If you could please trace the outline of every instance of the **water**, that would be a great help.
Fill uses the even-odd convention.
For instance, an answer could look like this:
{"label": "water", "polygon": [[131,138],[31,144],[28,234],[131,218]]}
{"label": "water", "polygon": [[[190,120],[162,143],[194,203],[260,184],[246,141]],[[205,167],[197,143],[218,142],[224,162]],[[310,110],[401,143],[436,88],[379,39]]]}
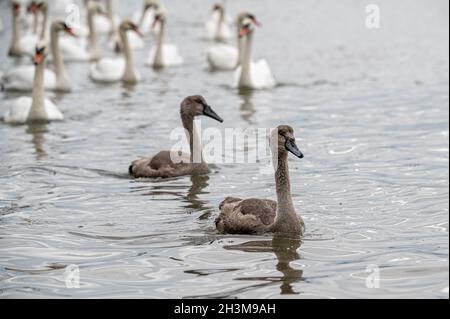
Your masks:
{"label": "water", "polygon": [[[263,24],[256,34],[255,55],[267,59],[281,85],[270,92],[238,92],[230,88],[230,73],[208,73],[203,52],[210,44],[202,39],[203,23],[211,4],[198,0],[165,0],[169,13],[169,40],[178,45],[187,63],[183,67],[155,72],[143,66],[149,49],[135,54],[144,81],[135,87],[95,85],[87,77],[88,65],[71,63],[68,67],[75,90],[73,94],[52,96],[65,114],[67,121],[40,126],[0,126],[0,297],[52,297],[247,298],[448,298],[449,263],[448,258],[449,123],[448,1],[379,1],[382,17],[379,31],[365,28],[365,2],[354,0],[330,1],[263,0],[228,1],[230,14],[251,9]],[[133,180],[126,175],[131,160],[171,147],[170,130],[180,126],[178,107],[184,95],[202,93],[225,121],[223,125],[204,119],[204,127],[273,127],[279,124],[293,125],[306,159],[290,161],[294,202],[308,229],[303,242],[267,236],[219,236],[213,227],[220,202],[226,195],[274,198],[274,177],[260,173],[260,164],[217,164],[209,176],[177,178],[165,181]],[[1,70],[13,68],[14,61],[6,58],[9,31],[0,35]],[[66,266],[79,266],[80,289],[66,288]],[[140,7],[140,0],[133,5],[114,2],[124,15]],[[1,94],[0,113],[17,94]],[[0,1],[0,13],[8,27],[7,1]]]}

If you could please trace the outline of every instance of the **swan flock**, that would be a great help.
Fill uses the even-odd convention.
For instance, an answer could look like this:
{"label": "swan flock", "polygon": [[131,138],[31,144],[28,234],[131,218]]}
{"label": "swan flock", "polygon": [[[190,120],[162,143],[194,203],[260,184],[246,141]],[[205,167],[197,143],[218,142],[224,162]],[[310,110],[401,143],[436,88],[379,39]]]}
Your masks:
{"label": "swan flock", "polygon": [[[7,101],[8,106],[1,117],[4,123],[12,125],[28,124],[38,122],[64,121],[64,114],[57,105],[46,97],[49,91],[65,94],[75,94],[71,75],[67,71],[67,63],[89,63],[89,69],[86,80],[109,85],[120,82],[130,85],[138,85],[145,75],[135,62],[135,51],[145,49],[146,42],[152,42],[144,65],[149,68],[158,69],[175,67],[182,68],[185,61],[178,46],[170,42],[170,32],[172,24],[170,12],[165,9],[162,0],[144,0],[141,7],[130,17],[123,18],[116,14],[112,0],[81,0],[84,25],[73,26],[64,20],[65,7],[72,4],[72,0],[55,1],[47,0],[28,1],[10,0],[11,32],[8,54],[11,59],[16,59],[15,67],[0,72],[1,91],[20,92],[23,96]],[[288,153],[302,159],[303,155],[297,146],[293,128],[287,125],[281,125],[271,132],[270,141],[273,156],[278,164],[274,167],[277,200],[257,199],[242,199],[234,197],[226,197],[219,206],[220,213],[215,222],[218,232],[226,234],[245,234],[278,233],[301,236],[304,232],[304,221],[296,212],[291,195],[288,161]],[[215,3],[205,23],[203,40],[211,42],[205,53],[205,63],[212,71],[229,72],[230,89],[271,90],[276,88],[277,83],[267,59],[254,60],[254,45],[261,24],[253,13],[244,11],[236,15],[235,21],[229,14],[224,3]],[[150,157],[143,157],[132,162],[127,171],[134,178],[167,178],[210,173],[209,167],[203,158],[202,151],[197,142],[194,121],[195,117],[204,116],[222,123],[222,118],[202,95],[192,95],[184,98],[180,105],[180,118],[189,143],[190,153],[179,154],[183,160],[179,163],[174,162],[171,151],[162,151]],[[5,28],[0,20],[0,33]],[[201,154],[196,162],[193,154]]]}

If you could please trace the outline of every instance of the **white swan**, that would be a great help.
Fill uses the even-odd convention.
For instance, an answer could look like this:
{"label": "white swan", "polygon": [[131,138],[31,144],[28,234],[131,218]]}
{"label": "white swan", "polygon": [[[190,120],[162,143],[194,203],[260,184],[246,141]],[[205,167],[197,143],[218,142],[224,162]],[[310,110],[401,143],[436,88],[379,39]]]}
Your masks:
{"label": "white swan", "polygon": [[159,11],[155,16],[153,27],[155,28],[159,26],[159,31],[157,35],[156,45],[152,47],[149,56],[147,64],[148,65],[155,68],[158,68],[170,66],[175,66],[183,64],[183,59],[180,55],[177,47],[172,44],[168,44],[164,43],[166,26],[166,15],[163,11]]}
{"label": "white swan", "polygon": [[95,23],[95,16],[104,16],[105,14],[100,8],[98,4],[93,1],[88,1],[87,8],[87,19],[89,32],[88,39],[88,49],[91,61],[98,61],[100,57],[100,49],[98,45],[97,31],[97,27]]}
{"label": "white swan", "polygon": [[19,44],[23,56],[24,55],[33,55],[37,44],[40,41],[48,38],[48,5],[47,1],[42,0],[40,1],[33,1],[28,5],[27,10],[34,18],[33,28],[33,32],[20,37]]}
{"label": "white swan", "polygon": [[20,36],[21,38],[20,29],[20,20],[21,6],[20,2],[16,1],[12,1],[11,5],[12,13],[12,34],[11,43],[9,48],[8,55],[14,57],[18,57],[22,56],[22,51],[20,45]]}
{"label": "white swan", "polygon": [[[58,36],[59,32],[63,31],[71,36],[75,36],[71,28],[70,28],[62,21],[54,21],[51,26],[51,48],[53,59],[54,71],[51,71],[45,68],[44,75],[44,86],[45,90],[49,90],[61,92],[71,92],[71,85],[65,69],[64,62],[59,47],[59,40]],[[19,67],[7,73],[1,77],[0,82],[4,91],[32,91],[34,80],[35,67],[31,65]]]}
{"label": "white swan", "polygon": [[90,75],[91,79],[96,82],[107,83],[122,81],[126,83],[136,83],[140,80],[140,76],[134,67],[132,50],[131,49],[128,42],[127,32],[131,30],[139,34],[141,34],[137,26],[132,22],[127,20],[122,22],[119,28],[120,37],[124,47],[124,52],[125,58],[104,58],[91,66]]}
{"label": "white swan", "polygon": [[86,1],[87,9],[87,26],[77,25],[70,26],[78,36],[77,38],[69,37],[61,37],[60,42],[60,50],[64,57],[64,60],[68,62],[80,62],[97,61],[100,56],[100,50],[98,45],[97,30],[95,20],[97,16],[104,16],[108,15],[99,7],[98,3],[91,1]]}
{"label": "white swan", "polygon": [[206,54],[207,60],[209,65],[212,70],[235,70],[239,66],[242,59],[243,49],[243,39],[240,35],[241,25],[241,21],[245,18],[249,16],[253,18],[257,22],[253,15],[246,13],[242,13],[238,16],[237,23],[237,36],[238,42],[237,47],[231,45],[225,44],[221,44],[211,47],[207,49]]}
{"label": "white swan", "polygon": [[[86,49],[87,45],[87,41],[82,38],[76,38],[64,36],[60,38],[60,50],[66,62],[86,62],[91,60],[91,56],[88,50]],[[79,34],[76,32],[77,36]]]}
{"label": "white swan", "polygon": [[[36,44],[38,40],[38,36],[35,34],[29,34],[23,35],[21,28],[21,15],[22,7],[26,7],[19,1],[13,0],[11,4],[12,14],[12,32],[11,43],[9,48],[8,55],[12,57],[21,57],[27,54],[33,55],[34,49]],[[28,12],[33,14],[33,16],[37,16],[37,11],[30,11],[31,8],[35,9],[38,7],[34,5],[28,7]]]}
{"label": "white swan", "polygon": [[[117,15],[113,15],[112,4],[111,0],[105,0],[105,13],[107,14],[101,15],[96,15],[94,18],[94,25],[97,33],[100,34],[112,34],[115,25],[119,24],[120,19]],[[91,2],[93,1],[88,1]]]}
{"label": "white swan", "polygon": [[254,25],[260,25],[252,14],[248,14],[240,21],[240,35],[243,41],[241,65],[237,69],[235,73],[235,78],[234,87],[253,89],[270,89],[276,87],[276,82],[269,65],[266,60],[260,60],[257,62],[252,62],[252,49],[254,30]]}
{"label": "white swan", "polygon": [[139,27],[140,31],[144,34],[150,34],[154,32],[152,26],[156,12],[160,10],[161,6],[157,0],[144,0],[144,6],[142,10],[136,11],[133,15],[133,20]]}
{"label": "white swan", "polygon": [[45,61],[46,49],[45,45],[38,44],[36,48],[34,59],[35,67],[35,73],[33,90],[31,98],[27,97],[21,97],[15,100],[10,107],[10,109],[4,114],[3,119],[4,122],[10,124],[23,124],[28,122],[45,121],[62,121],[64,118],[58,107],[49,100],[44,98],[44,79]]}
{"label": "white swan", "polygon": [[226,14],[224,4],[215,4],[213,8],[212,13],[205,25],[206,35],[207,39],[213,40],[219,42],[225,42],[231,38],[232,34],[230,27],[228,23],[228,19]]}

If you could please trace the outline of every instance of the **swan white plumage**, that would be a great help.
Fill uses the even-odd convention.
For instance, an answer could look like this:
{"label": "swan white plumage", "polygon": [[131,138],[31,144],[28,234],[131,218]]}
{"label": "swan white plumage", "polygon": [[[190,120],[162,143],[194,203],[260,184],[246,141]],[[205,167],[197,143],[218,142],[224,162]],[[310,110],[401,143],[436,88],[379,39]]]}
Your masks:
{"label": "swan white plumage", "polygon": [[276,87],[276,81],[267,61],[262,59],[257,62],[252,62],[252,49],[254,30],[254,25],[259,25],[259,24],[253,14],[246,14],[240,22],[240,35],[243,40],[242,57],[241,65],[235,70],[235,76],[234,87],[253,89],[270,89]]}
{"label": "swan white plumage", "polygon": [[20,40],[21,36],[20,29],[20,22],[21,6],[20,2],[16,1],[12,1],[11,5],[12,13],[12,34],[10,47],[8,52],[9,56],[18,57],[22,55],[22,51],[20,45]]}
{"label": "swan white plumage", "polygon": [[239,66],[242,59],[242,55],[243,51],[242,46],[243,40],[240,34],[240,27],[242,19],[246,17],[249,13],[242,13],[238,16],[237,23],[237,36],[238,42],[237,47],[231,45],[225,44],[221,44],[211,47],[207,49],[206,54],[207,60],[209,65],[212,70],[235,70]]}
{"label": "swan white plumage", "polygon": [[225,10],[225,6],[222,4],[215,4],[212,10],[212,14],[206,23],[205,26],[206,35],[207,39],[213,40],[219,42],[224,42],[230,39],[232,35],[232,33],[228,22],[230,19],[226,14]]}
{"label": "swan white plumage", "polygon": [[45,121],[60,121],[64,119],[63,115],[56,105],[44,97],[44,73],[45,65],[46,47],[42,44],[38,44],[36,48],[35,54],[33,59],[35,64],[35,76],[32,97],[21,97],[13,101],[8,111],[4,114],[3,119],[4,122],[10,124],[23,124],[28,122]]}
{"label": "swan white plumage", "polygon": [[[59,41],[58,34],[62,31],[72,36],[75,36],[71,28],[70,29],[64,21],[54,21],[51,26],[51,48],[53,59],[54,71],[51,71],[45,68],[44,75],[44,89],[61,92],[71,92],[71,85],[65,70],[64,62],[59,49]],[[35,68],[33,65],[28,65],[19,67],[5,74],[1,79],[2,88],[6,91],[30,91],[33,89]]]}
{"label": "swan white plumage", "polygon": [[[87,46],[87,41],[81,37],[76,39],[72,37],[64,37],[64,36],[60,38],[60,50],[63,56],[65,61],[70,62],[88,62],[91,58],[90,54],[86,48]],[[78,32],[75,33],[79,36]]]}
{"label": "swan white plumage", "polygon": [[[144,48],[145,47],[145,43],[142,36],[135,33],[127,33],[128,43],[131,50],[140,50]],[[110,48],[114,49],[115,53],[120,53],[123,49],[123,45],[118,28],[109,44]]]}
{"label": "swan white plumage", "polygon": [[122,22],[119,28],[119,31],[124,48],[124,52],[125,58],[105,58],[100,60],[91,66],[90,75],[91,79],[96,82],[107,83],[111,83],[121,81],[128,83],[135,83],[140,80],[140,76],[134,67],[132,51],[128,42],[127,32],[131,30],[139,34],[140,32],[136,24],[128,20]]}
{"label": "swan white plumage", "polygon": [[162,11],[157,11],[159,12],[155,15],[155,19],[153,23],[153,27],[159,27],[159,31],[157,36],[156,45],[151,48],[147,64],[148,65],[157,68],[171,66],[175,66],[183,64],[183,59],[180,55],[177,46],[170,44],[166,44],[164,40],[165,39],[166,21],[166,14]]}
{"label": "swan white plumage", "polygon": [[104,16],[105,14],[99,7],[98,3],[92,1],[88,1],[87,8],[87,19],[89,32],[88,39],[88,50],[90,58],[90,61],[97,61],[100,57],[100,49],[98,43],[97,34],[97,30],[95,22],[95,16]]}
{"label": "swan white plumage", "polygon": [[60,50],[64,57],[65,61],[72,62],[85,62],[98,60],[100,56],[100,51],[97,38],[98,29],[98,23],[96,23],[97,19],[106,20],[108,25],[111,23],[107,13],[102,10],[96,2],[90,1],[86,1],[87,17],[87,25],[75,24],[71,26],[73,30],[78,36],[76,39],[72,37],[61,37],[60,42]]}
{"label": "swan white plumage", "polygon": [[33,15],[34,19],[33,32],[20,37],[19,41],[19,45],[22,53],[22,55],[28,55],[32,56],[35,50],[36,44],[40,41],[48,38],[48,5],[47,1],[42,0],[39,2],[32,1],[27,7],[27,11]]}
{"label": "swan white plumage", "polygon": [[94,23],[96,31],[99,34],[111,34],[114,30],[114,26],[119,24],[120,22],[120,17],[116,15],[113,14],[112,5],[112,1],[110,0],[106,0],[105,3],[105,13],[107,14],[101,15],[96,15],[94,18]]}
{"label": "swan white plumage", "polygon": [[239,64],[239,49],[233,46],[224,44],[221,44],[216,46],[208,48],[206,52],[207,60],[209,65],[212,70],[234,70]]}
{"label": "swan white plumage", "polygon": [[[8,52],[9,56],[16,57],[20,57],[27,54],[33,55],[36,44],[39,38],[37,34],[30,33],[30,34],[23,35],[21,31],[21,13],[23,4],[19,1],[13,0],[11,5],[12,13],[12,34],[10,47]],[[43,8],[46,12],[47,5],[41,2],[40,7],[35,4],[28,5],[27,11],[34,16],[35,21],[37,21],[37,10]],[[45,37],[45,25],[42,29],[41,37]],[[46,24],[46,18],[42,22]],[[35,25],[37,29],[37,24],[35,24]]]}

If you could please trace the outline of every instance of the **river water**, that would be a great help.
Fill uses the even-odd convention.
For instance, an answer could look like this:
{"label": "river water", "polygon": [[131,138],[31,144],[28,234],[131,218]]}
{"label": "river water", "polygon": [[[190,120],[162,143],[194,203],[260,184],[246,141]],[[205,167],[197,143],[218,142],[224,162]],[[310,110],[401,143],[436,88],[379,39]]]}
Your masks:
{"label": "river water", "polygon": [[[200,0],[163,0],[168,11],[168,41],[177,44],[185,60],[184,66],[155,72],[144,65],[152,39],[148,37],[146,50],[136,52],[136,62],[144,80],[135,86],[93,84],[87,76],[89,64],[69,64],[67,68],[75,91],[69,95],[50,95],[65,113],[65,122],[35,126],[11,126],[0,123],[0,298],[115,298],[448,298],[449,262],[449,121],[448,0],[376,1],[381,11],[380,29],[370,29],[365,26],[367,1],[262,0],[228,0],[228,13],[233,16],[245,9],[254,13],[263,25],[256,30],[254,56],[267,59],[280,85],[271,91],[239,92],[230,87],[232,74],[208,72],[204,51],[211,44],[203,39],[203,26],[212,2]],[[202,121],[202,127],[233,128],[268,128],[283,124],[293,125],[304,160],[290,159],[293,199],[298,212],[305,220],[307,231],[302,241],[266,236],[219,236],[213,227],[220,201],[227,196],[275,198],[273,175],[261,173],[261,164],[215,164],[211,175],[163,180],[133,180],[127,174],[128,164],[138,157],[171,148],[170,132],[180,126],[179,103],[187,95],[201,93],[226,122]],[[28,60],[16,62],[6,57],[10,36],[7,0],[0,1],[0,14],[7,30],[0,34],[0,70],[4,71]],[[141,1],[114,1],[116,10],[125,18],[141,6]],[[21,94],[0,93],[0,113],[6,111],[9,102]],[[79,289],[71,280],[79,274]],[[223,156],[232,156],[231,148]]]}

